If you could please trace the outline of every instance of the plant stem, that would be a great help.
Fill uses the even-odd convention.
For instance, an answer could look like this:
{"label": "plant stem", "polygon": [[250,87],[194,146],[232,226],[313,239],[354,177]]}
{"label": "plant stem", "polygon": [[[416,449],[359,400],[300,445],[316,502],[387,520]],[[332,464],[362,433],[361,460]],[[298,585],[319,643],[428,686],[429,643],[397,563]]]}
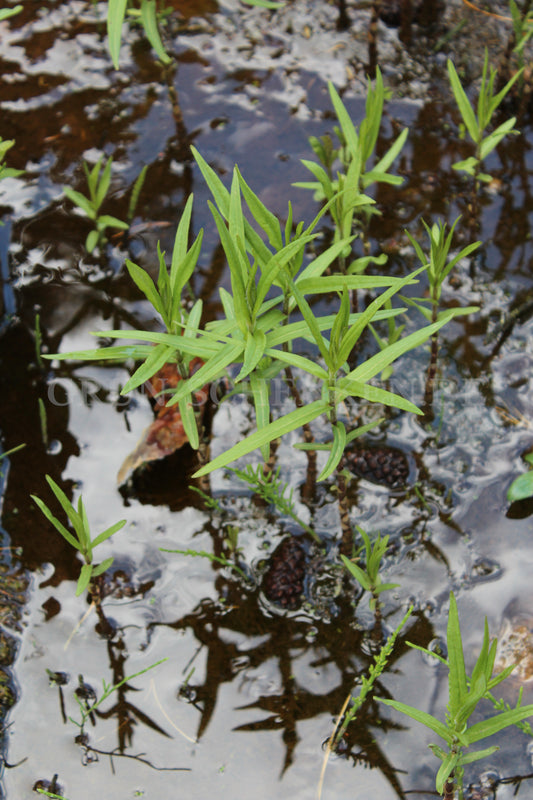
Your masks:
{"label": "plant stem", "polygon": [[[349,558],[352,553],[354,534],[350,521],[349,510],[349,506],[347,494],[347,482],[344,472],[345,460],[343,455],[335,471],[337,494],[337,499],[340,517],[341,531],[342,536],[341,540],[340,553]],[[334,388],[330,390],[330,420],[332,429],[337,423],[336,400],[336,394]]]}
{"label": "plant stem", "polygon": [[443,800],[454,800],[455,796],[455,791],[454,793],[455,785],[453,776],[453,772],[452,774],[445,783],[443,796]]}
{"label": "plant stem", "polygon": [[[317,455],[315,450],[308,450],[307,453],[308,464],[305,484],[302,488],[302,497],[307,500],[311,501],[314,496],[316,487],[317,467]],[[290,365],[286,365],[284,369],[286,382],[288,386],[296,408],[301,408],[304,404],[300,393],[292,372]],[[312,444],[315,440],[309,423],[305,423],[302,427],[305,444]],[[286,348],[286,344],[284,344],[284,349]]]}
{"label": "plant stem", "polygon": [[[430,360],[426,377],[424,396],[424,415],[423,420],[426,422],[431,422],[434,416],[433,411],[434,389],[437,369],[438,349],[438,333],[434,333],[431,338]],[[438,310],[438,302],[436,296],[436,287],[432,294],[433,296],[432,315],[431,323],[437,322]]]}
{"label": "plant stem", "polygon": [[98,617],[99,623],[97,627],[99,633],[108,639],[112,639],[116,632],[114,626],[110,623],[105,614],[102,607],[102,601],[103,597],[102,588],[102,576],[98,576],[91,581],[88,591],[90,601],[94,604],[95,610]]}
{"label": "plant stem", "polygon": [[173,79],[176,66],[174,62],[170,62],[161,66],[162,75],[163,79],[167,86],[167,90],[171,105],[173,118],[175,124],[179,148],[185,148],[187,140],[187,132],[184,121],[178,96]]}
{"label": "plant stem", "polygon": [[381,6],[381,0],[373,0],[372,5],[371,18],[368,31],[368,56],[369,60],[368,71],[369,77],[373,80],[376,76],[376,70],[378,61],[377,46],[378,23]]}

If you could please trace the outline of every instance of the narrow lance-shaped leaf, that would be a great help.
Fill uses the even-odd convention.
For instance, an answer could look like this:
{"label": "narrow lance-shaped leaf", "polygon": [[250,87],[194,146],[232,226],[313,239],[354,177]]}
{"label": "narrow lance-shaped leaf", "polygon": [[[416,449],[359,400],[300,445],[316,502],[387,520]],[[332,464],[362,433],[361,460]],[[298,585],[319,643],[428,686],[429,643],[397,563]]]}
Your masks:
{"label": "narrow lance-shaped leaf", "polygon": [[79,551],[81,547],[80,543],[76,539],[50,511],[40,498],[34,495],[29,495],[48,520],[72,547]]}
{"label": "narrow lance-shaped leaf", "polygon": [[406,704],[398,701],[380,698],[375,698],[380,702],[392,707],[410,717],[414,720],[424,725],[443,739],[450,745],[453,741],[454,735],[453,731],[449,730],[446,725],[427,713]]}
{"label": "narrow lance-shaped leaf", "polygon": [[[376,298],[360,316],[357,321],[351,328],[347,335],[344,337],[342,347],[339,356],[343,363],[347,361],[352,350],[366,325],[373,320],[376,313],[393,295],[399,291],[406,285],[413,283],[415,278],[426,268],[421,267],[397,283],[396,283]],[[360,376],[352,376],[359,378]],[[377,371],[381,371],[382,368]]]}
{"label": "narrow lance-shaped leaf", "polygon": [[327,411],[329,404],[321,399],[308,405],[293,411],[252,434],[226,452],[220,455],[196,472],[192,477],[201,477],[236,460],[258,448],[294,430],[311,421]]}
{"label": "narrow lance-shaped leaf", "polygon": [[242,368],[234,380],[238,382],[242,380],[254,370],[265,353],[266,343],[266,337],[263,331],[256,329],[253,333],[249,332],[247,338]]}
{"label": "narrow lance-shaped leaf", "polygon": [[317,479],[319,482],[327,479],[335,470],[338,466],[343,456],[346,443],[346,429],[342,421],[338,421],[333,427],[333,439],[332,448],[326,464]]}
{"label": "narrow lance-shaped leaf", "polygon": [[87,217],[93,220],[97,217],[97,213],[89,199],[79,192],[70,188],[71,187],[64,186],[63,190],[68,199],[77,206],[85,213]]}
{"label": "narrow lance-shaped leaf", "polygon": [[[254,371],[250,376],[250,382],[254,403],[256,421],[257,429],[260,430],[265,428],[269,424],[270,420],[269,383],[260,377]],[[261,446],[262,459],[267,463],[270,453],[270,443],[267,442]]]}
{"label": "narrow lance-shaped leaf", "polygon": [[105,165],[95,193],[95,203],[97,208],[100,208],[108,192],[110,185],[113,160],[111,156],[107,161]]}
{"label": "narrow lance-shaped leaf", "polygon": [[439,795],[444,795],[445,783],[452,774],[459,762],[460,756],[460,752],[450,752],[445,757],[437,773],[436,780],[436,788]]}
{"label": "narrow lance-shaped leaf", "polygon": [[449,59],[447,63],[449,77],[453,92],[462,117],[464,122],[473,141],[477,143],[481,134],[474,111],[461,84],[453,63]]}
{"label": "narrow lance-shaped leaf", "polygon": [[[79,514],[67,497],[64,492],[50,476],[46,475],[46,480],[63,509],[69,520],[75,529],[77,535],[79,538],[82,525],[81,519]],[[80,538],[80,542],[83,543],[83,538]]]}
{"label": "narrow lance-shaped leaf", "polygon": [[121,390],[121,394],[126,394],[150,380],[159,370],[175,356],[175,349],[162,344],[157,344],[152,350],[144,362],[131,376]]}
{"label": "narrow lance-shaped leaf", "polygon": [[[418,346],[424,342],[435,333],[453,317],[453,313],[446,311],[438,321],[404,337],[373,356],[345,376],[349,380],[353,380],[365,382],[369,380],[380,372],[404,353]],[[338,384],[342,387],[342,379]],[[449,311],[453,312],[453,308]]]}
{"label": "narrow lance-shaped leaf", "polygon": [[244,348],[244,343],[236,343],[223,346],[216,355],[209,359],[195,374],[185,381],[181,382],[176,392],[166,405],[170,406],[180,401],[179,400],[193,393],[220,376],[229,365],[238,361],[242,355]]}
{"label": "narrow lance-shaped leaf", "polygon": [[449,711],[452,717],[455,717],[464,703],[468,692],[467,685],[467,681],[462,644],[459,619],[456,601],[452,591],[450,594],[450,605],[448,617],[447,634],[448,659],[449,667]]}
{"label": "narrow lance-shaped leaf", "polygon": [[80,577],[79,575],[76,591],[76,596],[80,596],[87,588],[90,582],[92,574],[92,564],[83,564],[81,568]]}
{"label": "narrow lance-shaped leaf", "polygon": [[466,734],[469,744],[472,744],[490,736],[533,715],[533,704],[518,708],[505,711],[481,722],[475,724],[467,730]]}
{"label": "narrow lance-shaped leaf", "polygon": [[95,548],[104,541],[108,539],[115,533],[122,529],[126,523],[126,520],[121,520],[106,529],[96,536],[92,542],[93,549]]}
{"label": "narrow lance-shaped leaf", "polygon": [[114,561],[114,557],[109,557],[97,565],[92,565],[91,578],[97,577],[107,571]]}
{"label": "narrow lance-shaped leaf", "polygon": [[162,62],[166,64],[171,63],[171,59],[166,52],[160,37],[157,23],[156,10],[156,4],[155,0],[141,0],[141,21],[146,35],[151,45]]}
{"label": "narrow lance-shaped leaf", "polygon": [[145,270],[126,258],[126,266],[131,278],[153,307],[164,319],[165,315],[165,310],[161,302],[161,298],[152,279]]}
{"label": "narrow lance-shaped leaf", "polygon": [[107,25],[109,45],[110,52],[115,69],[119,68],[119,58],[122,30],[122,26],[126,12],[127,0],[109,0],[108,5]]}
{"label": "narrow lance-shaped leaf", "polygon": [[198,426],[192,400],[192,396],[190,394],[189,397],[182,397],[179,401],[179,409],[184,430],[191,446],[194,450],[198,450],[199,446],[199,439]]}
{"label": "narrow lance-shaped leaf", "polygon": [[270,244],[277,250],[281,249],[283,245],[279,221],[275,215],[270,212],[248,185],[237,167],[235,169],[244,198],[254,218],[268,237]]}
{"label": "narrow lance-shaped leaf", "polygon": [[354,125],[344,105],[333,84],[330,82],[328,86],[330,97],[340,124],[350,152],[353,158],[357,154],[359,147],[359,139]]}
{"label": "narrow lance-shaped leaf", "polygon": [[345,556],[341,554],[341,558],[345,566],[352,575],[353,575],[363,588],[363,589],[367,591],[371,591],[372,586],[368,576],[364,570]]}

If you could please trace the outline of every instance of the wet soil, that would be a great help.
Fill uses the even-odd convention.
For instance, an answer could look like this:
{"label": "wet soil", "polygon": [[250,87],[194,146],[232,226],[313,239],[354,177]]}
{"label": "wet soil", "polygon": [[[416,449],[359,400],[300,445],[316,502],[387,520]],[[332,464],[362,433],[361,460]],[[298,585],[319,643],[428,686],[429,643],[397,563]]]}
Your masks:
{"label": "wet soil", "polygon": [[[311,508],[303,499],[307,457],[283,442],[277,454],[282,476],[292,488],[298,513],[323,538],[323,548],[308,540],[296,523],[255,502],[235,476],[215,472],[210,480],[211,506],[190,486],[196,458],[189,446],[139,472],[121,490],[115,477],[155,415],[146,394],[119,395],[133,365],[44,362],[38,354],[93,347],[91,332],[132,327],[158,329],[159,323],[130,280],[123,262],[130,258],[157,276],[157,241],[168,254],[188,195],[194,190],[194,233],[206,229],[202,255],[191,285],[209,320],[220,314],[219,286],[229,286],[225,262],[207,205],[209,193],[189,153],[192,142],[225,181],[236,164],[267,206],[284,220],[289,197],[297,219],[312,220],[319,208],[311,194],[290,185],[307,177],[299,159],[312,157],[307,138],[334,132],[326,81],[333,80],[356,123],[362,119],[369,61],[370,5],[295,1],[276,11],[247,8],[236,2],[174,3],[163,34],[173,65],[163,69],[138,28],[126,30],[119,71],[113,70],[105,42],[105,3],[50,1],[24,4],[21,14],[1,23],[1,137],[17,140],[6,160],[25,174],[0,182],[2,292],[0,426],[4,451],[23,443],[27,446],[3,462],[0,570],[0,715],[3,770],[0,793],[11,800],[32,797],[39,787],[73,800],[91,797],[208,798],[308,798],[316,796],[324,748],[343,703],[373,662],[376,644],[373,614],[361,589],[343,581],[334,552],[339,529],[334,486],[321,483]],[[415,610],[375,691],[444,717],[446,685],[441,670],[405,643],[435,647],[444,640],[449,590],[457,595],[468,665],[473,663],[481,642],[483,616],[504,639],[500,663],[509,663],[514,645],[521,668],[506,690],[506,700],[530,702],[532,501],[508,505],[506,492],[532,445],[532,160],[533,135],[527,98],[515,105],[520,135],[505,140],[486,165],[496,179],[480,199],[479,230],[459,225],[457,242],[480,238],[484,244],[473,262],[459,264],[443,293],[443,305],[479,305],[479,314],[458,318],[442,332],[433,410],[421,420],[395,412],[355,450],[348,491],[352,524],[390,536],[383,578],[400,586],[384,596],[383,632],[393,630],[411,603]],[[503,65],[510,34],[507,4],[447,0],[434,21],[423,2],[410,30],[392,3],[383,3],[377,30],[377,59],[391,94],[377,151],[383,152],[404,125],[409,127],[408,144],[397,165],[403,186],[379,188],[374,197],[382,213],[369,228],[371,252],[387,252],[390,274],[403,275],[416,264],[404,230],[422,240],[422,221],[468,219],[469,187],[450,164],[470,154],[447,83],[446,59],[451,56],[471,96],[475,96],[486,46],[493,64]],[[407,798],[412,790],[431,797],[436,767],[424,730],[369,699],[328,765],[322,798]],[[96,532],[125,517],[127,526],[102,546],[102,556],[116,559],[100,590],[112,635],[74,589],[82,563],[31,502],[31,493],[53,502],[44,475],[49,474],[73,501],[81,494]],[[82,161],[93,163],[103,154],[114,157],[112,187],[102,211],[125,220],[134,181],[145,164],[148,171],[129,234],[114,236],[100,252],[89,256],[83,246],[91,225],[65,199],[63,185],[86,192]],[[529,737],[515,729],[495,739],[502,750],[467,771],[472,796],[508,798],[515,787],[502,780],[532,772]],[[252,422],[246,402],[222,403],[212,416],[212,455],[228,447]],[[391,389],[422,405],[428,352],[422,349],[403,358],[390,379]],[[233,562],[241,572],[215,561],[162,550],[199,550]],[[383,414],[364,403],[356,411],[363,423]],[[533,798],[532,781],[521,781],[518,796]],[[119,687],[95,707],[108,686]]]}

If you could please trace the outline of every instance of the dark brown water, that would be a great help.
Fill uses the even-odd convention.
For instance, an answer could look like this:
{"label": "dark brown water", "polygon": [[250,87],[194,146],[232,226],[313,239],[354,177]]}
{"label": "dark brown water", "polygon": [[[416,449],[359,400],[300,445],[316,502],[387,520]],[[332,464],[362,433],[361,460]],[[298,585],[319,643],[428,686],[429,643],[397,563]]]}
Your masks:
{"label": "dark brown water", "polygon": [[[176,69],[164,73],[138,30],[128,32],[118,73],[111,66],[103,34],[104,4],[26,3],[22,14],[1,25],[1,137],[16,139],[7,161],[26,174],[0,182],[3,315],[0,343],[0,422],[4,449],[27,443],[3,468],[0,673],[5,761],[3,792],[11,800],[30,797],[36,782],[68,798],[228,798],[316,798],[325,742],[346,697],[372,663],[372,618],[366,599],[342,591],[333,564],[306,543],[303,557],[290,550],[306,600],[295,610],[283,611],[258,586],[283,538],[299,529],[254,504],[237,479],[215,472],[210,489],[223,505],[223,514],[211,513],[188,487],[194,463],[187,449],[139,477],[127,497],[117,489],[116,474],[154,415],[144,394],[118,395],[130,372],[124,367],[39,363],[36,337],[50,353],[94,346],[93,330],[157,326],[150,309],[136,292],[123,265],[127,256],[157,274],[156,241],[169,253],[187,196],[194,191],[194,233],[205,227],[204,249],[192,284],[211,318],[219,312],[218,288],[229,280],[207,205],[209,193],[188,151],[191,142],[227,181],[235,162],[270,210],[285,219],[289,197],[297,219],[311,220],[318,210],[311,195],[290,185],[307,177],[299,159],[312,157],[307,139],[333,130],[326,80],[347,88],[343,98],[356,123],[363,117],[368,11],[351,8],[351,27],[339,33],[335,6],[296,2],[275,15],[234,5],[175,8],[165,38]],[[485,242],[473,266],[461,263],[443,293],[444,304],[480,305],[480,313],[453,322],[442,333],[433,422],[397,414],[365,444],[404,452],[408,485],[391,489],[364,478],[351,481],[352,522],[391,537],[384,575],[400,587],[385,597],[385,627],[392,631],[411,602],[415,609],[376,691],[444,717],[446,684],[441,671],[406,646],[405,639],[424,645],[445,635],[449,589],[458,596],[467,662],[472,665],[480,645],[485,614],[492,630],[523,639],[522,676],[511,680],[505,698],[515,703],[519,685],[531,703],[532,504],[506,502],[508,484],[526,467],[520,456],[531,447],[532,325],[526,312],[516,317],[505,338],[496,329],[508,313],[531,300],[532,142],[529,117],[486,165],[501,183],[482,198],[480,238]],[[453,219],[465,210],[465,184],[449,165],[469,152],[460,138],[444,71],[450,53],[469,79],[479,75],[480,47],[486,42],[497,60],[510,27],[450,1],[440,29],[416,34],[408,54],[393,32],[380,28],[381,64],[393,92],[379,145],[381,151],[406,124],[411,134],[397,169],[406,179],[401,189],[380,189],[375,195],[383,214],[371,227],[371,248],[387,250],[392,274],[404,274],[414,263],[403,228],[422,238],[421,220]],[[370,701],[326,770],[324,799],[408,797],[411,789],[430,797],[438,764],[425,745],[432,739],[418,726]],[[74,596],[79,564],[72,550],[44,520],[28,496],[36,494],[52,502],[44,475],[49,474],[76,500],[81,491],[95,532],[124,517],[128,525],[101,548],[100,557],[115,556],[104,609],[118,630],[111,642],[99,636],[85,600]],[[125,219],[133,183],[144,165],[149,166],[129,238],[115,236],[102,254],[88,257],[83,245],[90,226],[64,198],[63,185],[86,191],[82,160],[94,163],[102,153],[114,159],[112,190],[103,211]],[[492,768],[500,778],[531,772],[529,739],[514,729],[499,738],[502,750],[467,773],[470,782]],[[159,548],[221,551],[228,524],[237,526],[248,583],[204,559],[164,553]],[[162,660],[168,659],[111,694],[85,729],[90,739],[76,742],[78,675],[97,692]],[[428,353],[422,349],[404,358],[395,368],[391,387],[421,404]],[[222,404],[213,420],[213,454],[218,453],[251,423],[245,404]],[[307,460],[286,443],[278,451],[283,476],[294,489],[297,511],[308,521],[309,511],[299,498]],[[319,490],[313,525],[329,544],[339,528],[333,493],[327,485]],[[467,25],[434,55],[430,48],[463,18]],[[51,686],[47,671],[65,673],[64,686]],[[497,799],[511,797],[514,786],[499,785]],[[533,797],[533,784],[523,782],[518,796]]]}

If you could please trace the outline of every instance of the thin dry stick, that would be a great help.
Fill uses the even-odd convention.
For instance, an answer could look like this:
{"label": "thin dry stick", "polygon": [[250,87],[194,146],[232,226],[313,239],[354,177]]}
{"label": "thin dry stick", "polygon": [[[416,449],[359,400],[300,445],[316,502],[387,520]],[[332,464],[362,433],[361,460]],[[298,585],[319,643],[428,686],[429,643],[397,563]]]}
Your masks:
{"label": "thin dry stick", "polygon": [[496,19],[509,22],[512,22],[512,18],[505,16],[500,15],[493,12],[487,11],[478,7],[468,0],[463,0],[463,3],[468,7],[478,12]]}
{"label": "thin dry stick", "polygon": [[327,743],[325,756],[323,761],[317,789],[317,798],[320,800],[321,798],[322,791],[325,773],[330,756],[333,751],[333,747],[332,746],[350,700],[352,696],[350,692],[347,697],[336,720],[335,725]]}
{"label": "thin dry stick", "polygon": [[189,736],[176,725],[169,716],[164,709],[159,699],[155,688],[155,684],[153,679],[151,679],[150,684],[150,693],[153,693],[156,703],[159,709],[165,718],[174,729],[181,735],[191,743],[196,744],[198,740]]}
{"label": "thin dry stick", "polygon": [[71,641],[78,630],[94,609],[96,609],[96,603],[93,601],[87,610],[82,617],[78,622],[73,629],[66,642],[64,646],[65,652],[69,646]]}

